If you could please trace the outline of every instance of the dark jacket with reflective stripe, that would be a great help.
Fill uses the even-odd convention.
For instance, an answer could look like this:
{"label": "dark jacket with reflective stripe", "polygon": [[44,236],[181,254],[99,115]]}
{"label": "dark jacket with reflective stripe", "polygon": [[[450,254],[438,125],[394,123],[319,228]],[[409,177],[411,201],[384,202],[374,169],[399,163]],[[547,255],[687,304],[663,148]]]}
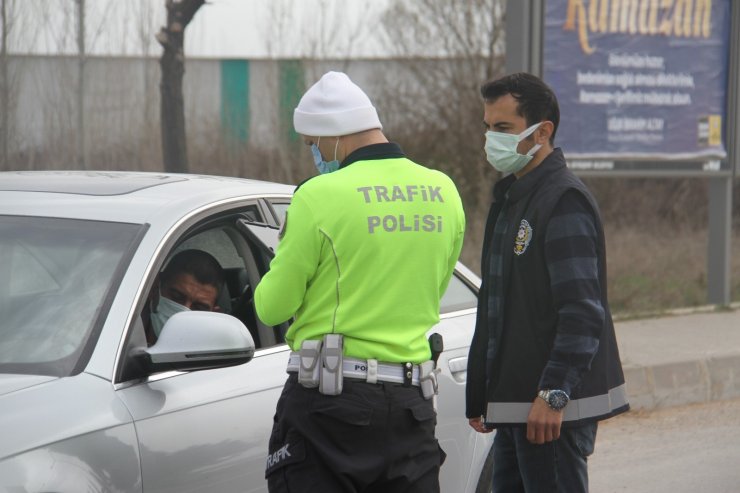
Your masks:
{"label": "dark jacket with reflective stripe", "polygon": [[[606,260],[604,235],[596,203],[585,185],[568,169],[560,149],[555,149],[539,166],[522,178],[514,193],[507,193],[516,179],[512,175],[498,182],[494,190],[496,198],[490,209],[486,227],[482,260],[482,284],[479,296],[476,328],[469,355],[467,378],[467,416],[471,418],[484,415],[487,423],[497,425],[526,423],[530,407],[543,383],[549,380],[546,369],[559,329],[559,314],[556,306],[545,249],[545,236],[553,211],[565,193],[575,193],[592,213],[595,236],[598,289],[603,315],[603,327],[596,327],[597,348],[586,370],[579,376],[577,385],[569,390],[572,399],[564,413],[564,426],[610,417],[628,409],[622,370],[606,293]],[[501,309],[498,317],[499,323],[492,324],[489,315],[490,268],[493,231],[499,214],[505,206],[508,226],[502,238]]]}

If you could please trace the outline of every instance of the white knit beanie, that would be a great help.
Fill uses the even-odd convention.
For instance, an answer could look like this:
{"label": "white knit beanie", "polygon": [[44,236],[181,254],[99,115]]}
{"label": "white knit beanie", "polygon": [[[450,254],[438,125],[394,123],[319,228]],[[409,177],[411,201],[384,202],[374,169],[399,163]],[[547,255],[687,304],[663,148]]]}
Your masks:
{"label": "white knit beanie", "polygon": [[316,137],[327,136],[340,136],[347,135],[370,129],[382,129],[376,110],[372,105],[368,96],[343,73],[331,71],[323,75],[303,96],[294,112],[294,127],[297,133]]}

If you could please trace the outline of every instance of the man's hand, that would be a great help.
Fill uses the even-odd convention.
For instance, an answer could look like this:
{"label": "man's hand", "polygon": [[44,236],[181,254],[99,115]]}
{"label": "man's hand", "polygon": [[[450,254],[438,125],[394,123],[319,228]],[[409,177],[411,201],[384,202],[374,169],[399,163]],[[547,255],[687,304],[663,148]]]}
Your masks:
{"label": "man's hand", "polygon": [[542,444],[558,439],[560,435],[560,429],[563,415],[562,411],[556,411],[550,408],[549,406],[542,398],[536,397],[533,403],[528,416],[527,427],[527,438],[531,443]]}
{"label": "man's hand", "polygon": [[484,423],[482,417],[475,418],[470,418],[469,421],[470,426],[476,431],[480,433],[489,433],[493,431],[493,428],[488,428]]}

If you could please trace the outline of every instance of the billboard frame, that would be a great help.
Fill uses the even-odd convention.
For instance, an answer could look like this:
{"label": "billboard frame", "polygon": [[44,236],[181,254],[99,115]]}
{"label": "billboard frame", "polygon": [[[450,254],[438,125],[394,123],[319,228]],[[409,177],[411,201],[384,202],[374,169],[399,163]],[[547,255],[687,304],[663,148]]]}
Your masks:
{"label": "billboard frame", "polygon": [[[585,166],[586,160],[568,160],[568,165],[580,176],[606,177],[681,178],[703,178],[708,180],[708,229],[709,241],[707,261],[707,298],[709,303],[729,306],[731,299],[730,266],[733,186],[734,178],[740,177],[740,2],[730,2],[731,16],[729,58],[727,79],[725,140],[727,159],[694,160],[688,161],[673,160],[659,166],[654,165],[659,160],[590,160]],[[544,11],[545,0],[507,0],[506,21],[506,73],[528,72],[541,77],[543,73]]]}

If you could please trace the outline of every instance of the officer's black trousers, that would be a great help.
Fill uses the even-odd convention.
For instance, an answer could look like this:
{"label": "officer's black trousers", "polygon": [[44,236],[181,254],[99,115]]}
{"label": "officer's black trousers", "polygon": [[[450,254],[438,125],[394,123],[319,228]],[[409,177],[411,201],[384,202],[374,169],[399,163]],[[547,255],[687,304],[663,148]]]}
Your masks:
{"label": "officer's black trousers", "polygon": [[324,396],[315,389],[306,389],[299,384],[294,373],[288,379],[278,402],[270,441],[266,472],[270,492],[300,492],[341,493],[349,492],[416,493],[439,492],[439,469],[445,457],[434,436],[436,417],[432,401],[423,399],[419,387],[405,387],[399,384],[386,383],[370,384],[362,381],[345,379],[343,393],[337,396]]}

